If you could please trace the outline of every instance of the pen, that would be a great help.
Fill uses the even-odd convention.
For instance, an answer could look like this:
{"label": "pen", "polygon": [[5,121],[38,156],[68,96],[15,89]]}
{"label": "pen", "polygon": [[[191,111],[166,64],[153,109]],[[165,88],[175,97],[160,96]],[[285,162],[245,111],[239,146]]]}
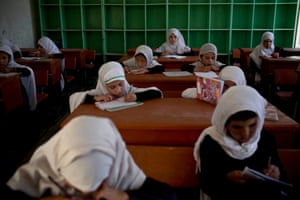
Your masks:
{"label": "pen", "polygon": [[268,167],[272,166],[271,165],[271,156],[269,156],[268,161]]}

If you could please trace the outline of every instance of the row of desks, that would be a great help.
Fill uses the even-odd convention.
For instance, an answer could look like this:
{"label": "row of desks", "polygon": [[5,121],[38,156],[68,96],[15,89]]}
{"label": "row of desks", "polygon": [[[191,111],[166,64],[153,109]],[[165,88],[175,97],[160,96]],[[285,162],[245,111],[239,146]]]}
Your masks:
{"label": "row of desks", "polygon": [[[215,107],[212,105],[201,101],[197,99],[171,98],[165,98],[161,99],[156,99],[145,101],[143,105],[113,112],[104,111],[99,109],[94,104],[84,104],[75,109],[61,124],[62,127],[74,118],[81,115],[85,115],[103,117],[108,117],[115,123],[127,145],[127,147],[136,162],[147,175],[156,179],[167,183],[174,187],[185,188],[199,188],[199,181],[195,171],[195,162],[193,156],[193,147],[200,133],[211,124],[211,117]],[[296,134],[299,134],[300,125],[280,111],[278,111],[279,121],[265,121],[264,128],[274,134],[276,138],[279,149],[286,149],[293,148],[295,140]]]}

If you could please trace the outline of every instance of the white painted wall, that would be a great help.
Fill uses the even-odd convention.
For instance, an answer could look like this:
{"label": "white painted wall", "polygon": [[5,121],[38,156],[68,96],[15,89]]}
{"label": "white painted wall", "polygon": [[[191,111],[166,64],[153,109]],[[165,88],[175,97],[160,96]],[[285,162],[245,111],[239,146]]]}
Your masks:
{"label": "white painted wall", "polygon": [[30,0],[0,0],[0,34],[2,34],[18,46],[21,47],[35,47],[35,36],[33,24],[34,23],[33,16],[31,8]]}

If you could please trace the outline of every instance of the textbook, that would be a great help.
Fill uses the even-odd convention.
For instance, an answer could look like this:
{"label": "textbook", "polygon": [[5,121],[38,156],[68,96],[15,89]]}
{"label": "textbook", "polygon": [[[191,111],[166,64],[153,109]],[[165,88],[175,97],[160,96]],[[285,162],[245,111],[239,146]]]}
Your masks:
{"label": "textbook", "polygon": [[244,174],[254,177],[260,180],[276,184],[278,184],[287,188],[291,188],[294,186],[291,184],[277,179],[267,176],[264,174],[260,172],[250,168],[246,166],[243,171]]}
{"label": "textbook", "polygon": [[123,97],[120,98],[112,101],[106,102],[95,102],[96,107],[97,107],[102,110],[106,110],[111,112],[114,111],[125,109],[132,107],[139,106],[139,105],[143,105],[143,102],[136,101],[134,102],[125,102]]}
{"label": "textbook", "polygon": [[166,56],[162,56],[162,57],[174,59],[181,59],[186,58],[186,56],[176,55],[164,55]]}
{"label": "textbook", "polygon": [[224,81],[219,79],[197,76],[196,84],[197,92],[197,97],[201,100],[209,103],[215,105],[217,104],[222,94],[223,89],[224,85]]}

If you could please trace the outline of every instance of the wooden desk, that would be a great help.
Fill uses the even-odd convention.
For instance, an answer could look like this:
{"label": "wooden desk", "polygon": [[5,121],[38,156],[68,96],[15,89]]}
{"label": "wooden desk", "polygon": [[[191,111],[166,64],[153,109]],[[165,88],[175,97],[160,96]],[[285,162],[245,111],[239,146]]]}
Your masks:
{"label": "wooden desk", "polygon": [[128,82],[134,86],[143,88],[155,86],[163,91],[164,97],[181,97],[181,92],[188,88],[195,87],[196,87],[196,76],[194,75],[190,76],[172,77],[165,76],[164,74],[144,74],[138,75],[130,74],[126,74],[126,78]]}
{"label": "wooden desk", "polygon": [[[49,78],[50,83],[48,84],[53,85],[60,82],[61,78],[61,60],[59,59],[46,59],[32,60],[19,58],[15,58],[15,61],[20,64],[25,65],[32,68],[36,75],[42,72],[48,73],[50,80]],[[43,80],[39,80],[39,76],[36,77],[36,83],[37,85],[41,82],[45,82]]]}
{"label": "wooden desk", "polygon": [[180,59],[168,58],[161,56],[162,57],[158,57],[156,60],[166,68],[173,68],[180,69],[182,65],[187,64],[191,64],[199,60],[199,56],[187,56],[184,58]]}
{"label": "wooden desk", "polygon": [[76,49],[75,47],[75,49],[67,48],[62,48],[64,49],[60,49],[64,55],[65,56],[76,57],[76,62],[77,68],[78,70],[84,68],[84,67],[86,63],[86,57],[85,52],[87,49],[80,48]]}
{"label": "wooden desk", "polygon": [[[174,68],[176,70],[180,70],[181,66],[185,64],[191,64],[199,60],[199,56],[186,56],[185,58],[179,59],[172,58],[168,58],[161,56],[162,57],[157,57],[157,59],[156,60],[165,67],[166,71],[171,71],[169,70],[170,68],[173,72]],[[118,60],[118,62],[122,62],[132,57],[132,55],[126,55],[122,57]]]}
{"label": "wooden desk", "polygon": [[[61,126],[63,126],[71,119],[80,115],[89,115],[107,117],[112,119],[120,131],[127,144],[140,145],[162,145],[185,146],[193,146],[200,133],[211,124],[211,117],[215,108],[214,106],[196,99],[172,98],[165,98],[146,101],[145,100],[144,105],[114,112],[103,111],[98,109],[95,105],[81,105],[76,109],[62,122]],[[278,121],[266,121],[264,125],[265,129],[275,134],[280,140],[277,141],[279,147],[293,147],[294,143],[294,136],[295,132],[300,130],[300,125],[282,112],[278,111],[279,119]]]}
{"label": "wooden desk", "polygon": [[[196,99],[172,98],[164,98],[145,101],[144,105],[123,110],[112,112],[99,110],[96,106],[91,104],[81,105],[70,114],[61,124],[62,127],[72,119],[77,116],[84,115],[107,117],[113,120],[126,143],[128,148],[137,164],[144,170],[147,175],[170,184],[175,187],[192,188],[199,188],[199,181],[195,171],[195,162],[193,158],[193,147],[200,133],[211,124],[211,117],[215,107],[211,105]],[[284,148],[288,148],[294,145],[295,132],[300,129],[299,124],[281,112],[279,110],[279,121],[274,122],[270,121],[266,121],[264,128],[274,134],[277,140],[278,147]]]}
{"label": "wooden desk", "polygon": [[9,112],[17,108],[23,104],[23,98],[22,94],[21,85],[19,74],[15,73],[9,76],[0,76],[0,102],[2,102],[4,111],[7,112]]}
{"label": "wooden desk", "polygon": [[[300,59],[282,58],[270,58],[264,57],[262,58],[261,71],[261,80],[262,86],[263,86],[265,91],[269,91],[268,87],[269,88],[273,81],[273,75],[274,69],[278,68],[281,69],[290,69],[295,70],[295,74],[300,63]],[[294,81],[297,82],[297,80]]]}
{"label": "wooden desk", "polygon": [[284,54],[286,56],[300,56],[300,48],[283,48]]}

